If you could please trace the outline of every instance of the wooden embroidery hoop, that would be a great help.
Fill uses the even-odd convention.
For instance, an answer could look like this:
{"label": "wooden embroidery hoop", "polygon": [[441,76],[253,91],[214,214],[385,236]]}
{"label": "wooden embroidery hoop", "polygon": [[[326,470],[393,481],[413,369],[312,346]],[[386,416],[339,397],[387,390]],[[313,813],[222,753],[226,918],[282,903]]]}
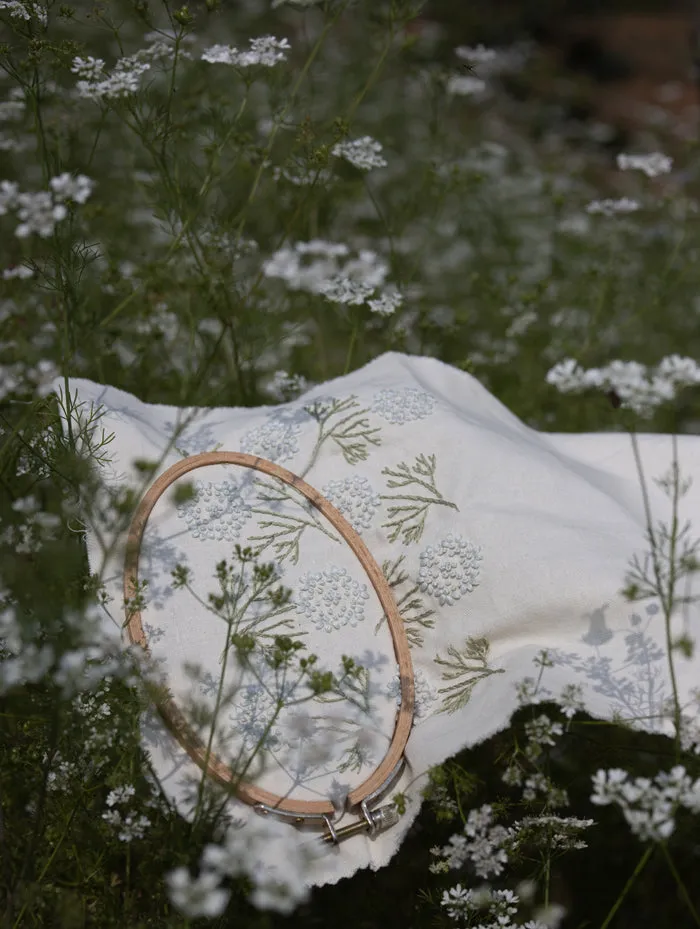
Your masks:
{"label": "wooden embroidery hoop", "polygon": [[[291,472],[268,460],[243,453],[222,451],[193,455],[168,468],[147,491],[136,510],[128,531],[124,571],[124,596],[128,602],[137,592],[140,547],[147,522],[157,501],[171,484],[186,473],[205,466],[225,464],[236,465],[265,473],[296,489],[322,513],[351,548],[371,582],[386,616],[399,669],[400,705],[396,715],[394,731],[387,753],[372,774],[347,795],[347,811],[361,813],[363,820],[336,830],[332,821],[336,811],[331,801],[304,801],[281,797],[247,782],[239,782],[235,787],[235,796],[263,813],[273,813],[299,824],[315,823],[326,826],[325,841],[336,844],[340,838],[364,831],[371,834],[394,823],[398,817],[387,806],[371,812],[368,804],[377,800],[394,781],[402,769],[404,752],[412,726],[414,710],[414,678],[409,646],[400,614],[389,583],[359,535],[335,507],[313,487]],[[166,726],[194,762],[214,780],[226,788],[236,783],[236,776],[229,766],[213,753],[207,758],[205,745],[192,728],[172,697],[166,695],[157,701],[157,708]],[[131,643],[140,645],[150,655],[139,610],[130,613],[127,628]]]}

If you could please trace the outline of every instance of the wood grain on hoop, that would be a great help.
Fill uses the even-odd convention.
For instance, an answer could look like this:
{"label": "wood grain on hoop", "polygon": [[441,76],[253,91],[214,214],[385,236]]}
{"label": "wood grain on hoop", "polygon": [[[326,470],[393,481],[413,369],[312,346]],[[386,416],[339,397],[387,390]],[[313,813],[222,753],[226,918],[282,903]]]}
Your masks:
{"label": "wood grain on hoop", "polygon": [[[336,508],[315,489],[293,473],[265,459],[237,452],[213,452],[191,456],[177,463],[164,472],[149,489],[138,506],[129,529],[125,556],[124,597],[131,600],[137,589],[140,548],[147,521],[157,501],[166,489],[181,476],[200,467],[224,464],[236,465],[266,473],[295,488],[321,512],[349,545],[369,578],[387,618],[399,671],[401,701],[390,746],[385,757],[369,778],[348,794],[348,807],[354,807],[381,787],[398,764],[403,754],[412,727],[414,707],[414,681],[410,651],[403,624],[390,586],[362,539]],[[235,785],[234,771],[212,752],[207,762],[205,745],[192,728],[172,697],[167,696],[158,701],[158,709],[167,727],[192,759],[215,780],[224,786]],[[330,801],[303,801],[280,797],[245,781],[235,787],[236,796],[248,804],[262,803],[293,815],[334,815],[334,808]],[[131,642],[139,645],[150,654],[139,610],[130,615],[127,627]]]}

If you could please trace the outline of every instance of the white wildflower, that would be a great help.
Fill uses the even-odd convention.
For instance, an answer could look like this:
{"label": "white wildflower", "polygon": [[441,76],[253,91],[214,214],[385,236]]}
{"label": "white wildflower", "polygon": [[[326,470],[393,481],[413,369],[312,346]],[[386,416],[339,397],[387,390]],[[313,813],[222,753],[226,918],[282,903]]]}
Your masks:
{"label": "white wildflower", "polygon": [[594,200],[587,205],[586,210],[589,214],[602,214],[607,216],[611,216],[620,213],[630,213],[640,209],[640,205],[638,201],[625,197],[617,200],[612,199],[598,200]]}
{"label": "white wildflower", "polygon": [[82,79],[88,81],[98,81],[104,76],[105,62],[103,59],[96,58],[91,55],[86,58],[76,57],[72,61],[71,72],[78,75]]}
{"label": "white wildflower", "polygon": [[[77,82],[76,89],[78,96],[96,101],[121,99],[138,91],[141,76],[152,67],[149,62],[141,60],[138,53],[136,55],[119,59],[116,63],[113,72],[107,76],[99,67],[100,59],[94,59],[95,63],[92,67],[92,77]],[[89,62],[91,59],[78,59],[82,62]],[[74,67],[80,67],[76,62],[74,58]]]}
{"label": "white wildflower", "polygon": [[15,235],[20,238],[26,238],[36,232],[40,237],[46,238],[52,235],[56,224],[65,218],[68,214],[66,207],[62,204],[54,202],[50,193],[42,191],[35,193],[20,193],[17,198],[17,213],[20,223],[15,230]]}
{"label": "white wildflower", "polygon": [[380,315],[387,316],[392,315],[403,303],[403,296],[399,293],[395,291],[390,291],[380,295],[377,299],[369,299],[367,303],[371,311]]}
{"label": "white wildflower", "polygon": [[447,81],[446,89],[448,94],[462,96],[470,96],[482,93],[486,88],[486,82],[480,78],[470,75],[451,75]]}
{"label": "white wildflower", "polygon": [[250,50],[240,51],[233,46],[217,45],[212,46],[204,51],[201,56],[201,60],[213,64],[220,63],[242,68],[254,66],[272,67],[288,58],[286,53],[292,48],[286,38],[278,39],[269,35],[250,40]]}
{"label": "white wildflower", "polygon": [[129,799],[135,795],[135,788],[131,785],[124,785],[124,786],[113,789],[109,794],[106,800],[106,804],[110,808],[118,804],[122,804],[127,803]]}
{"label": "white wildflower", "polygon": [[220,888],[221,879],[217,873],[204,870],[197,878],[193,878],[187,868],[183,866],[175,869],[166,874],[166,882],[171,903],[188,919],[203,917],[214,918],[223,914],[230,898],[230,891]]}
{"label": "white wildflower", "polygon": [[310,385],[306,378],[302,375],[296,374],[291,374],[283,370],[276,371],[267,387],[268,392],[276,399],[282,401],[287,402],[299,396],[309,389]]}
{"label": "white wildflower", "polygon": [[339,276],[321,285],[321,292],[330,302],[352,305],[360,305],[366,302],[368,297],[374,293],[375,287],[361,282],[352,280],[345,276]]}
{"label": "white wildflower", "polygon": [[94,182],[86,176],[81,174],[74,177],[69,172],[65,172],[60,175],[52,178],[49,183],[55,198],[59,203],[65,200],[72,200],[80,204],[84,204],[90,196],[92,192]]}
{"label": "white wildflower", "polygon": [[4,280],[10,280],[14,279],[25,280],[33,277],[34,273],[33,269],[26,265],[20,265],[2,270],[2,276]]}
{"label": "white wildflower", "polygon": [[700,383],[700,369],[693,360],[675,355],[663,359],[656,368],[649,368],[637,362],[613,361],[603,368],[583,370],[572,358],[559,363],[548,372],[546,380],[563,393],[580,392],[589,388],[599,389],[607,393],[614,392],[619,398],[623,407],[631,409],[641,416],[649,416],[661,404],[674,399],[678,388]]}
{"label": "white wildflower", "polygon": [[672,160],[670,157],[657,152],[650,154],[626,154],[622,153],[617,156],[617,165],[620,170],[639,170],[645,173],[648,177],[653,178],[670,172],[672,167]]}
{"label": "white wildflower", "polygon": [[19,187],[17,183],[5,180],[0,182],[0,216],[4,215],[10,210],[16,207],[19,195]]}
{"label": "white wildflower", "polygon": [[12,18],[18,18],[29,22],[32,17],[37,19],[42,25],[46,26],[48,20],[47,11],[41,4],[27,0],[20,2],[20,0],[0,0],[0,12],[7,11]]}
{"label": "white wildflower", "polygon": [[455,53],[459,58],[472,64],[478,64],[488,62],[494,60],[497,54],[495,50],[485,47],[482,43],[475,47],[462,46],[455,48]]}
{"label": "white wildflower", "polygon": [[26,109],[26,105],[23,99],[12,99],[4,102],[0,102],[0,121],[8,121],[20,119],[23,115]]}
{"label": "white wildflower", "polygon": [[381,154],[382,145],[370,136],[365,136],[353,140],[337,143],[331,151],[332,155],[343,158],[359,169],[366,171],[376,168],[386,167],[388,163]]}

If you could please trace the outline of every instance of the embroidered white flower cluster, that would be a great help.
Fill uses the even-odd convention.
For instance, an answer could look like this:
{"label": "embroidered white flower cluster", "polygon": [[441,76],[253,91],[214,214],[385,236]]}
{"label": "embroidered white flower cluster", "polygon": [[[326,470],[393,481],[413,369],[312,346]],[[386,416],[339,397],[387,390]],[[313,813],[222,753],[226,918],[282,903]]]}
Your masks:
{"label": "embroidered white flower cluster", "polygon": [[298,598],[298,607],[314,624],[318,630],[329,632],[348,626],[354,627],[365,618],[365,602],[369,596],[366,586],[353,579],[345,568],[334,566],[321,572],[310,572],[300,579]]}
{"label": "embroidered white flower cluster", "polygon": [[382,389],[375,398],[372,405],[372,412],[376,413],[392,424],[402,424],[422,419],[430,415],[434,410],[436,402],[434,397],[430,394],[415,388],[406,388],[401,390],[391,389]]}
{"label": "embroidered white flower cluster", "polygon": [[[434,688],[421,670],[414,668],[414,717],[423,718],[427,716],[429,710],[438,698],[438,691]],[[386,695],[396,700],[397,707],[401,705],[401,685],[400,676],[397,669],[395,676],[387,686]]]}
{"label": "embroidered white flower cluster", "polygon": [[483,558],[482,549],[459,535],[451,533],[435,545],[428,546],[420,555],[420,568],[418,578],[420,590],[435,597],[441,605],[452,605],[466,593],[471,592],[478,584],[480,576],[480,565]]}
{"label": "embroidered white flower cluster", "polygon": [[232,479],[222,483],[196,482],[196,498],[177,507],[177,515],[185,521],[193,538],[201,540],[234,541],[238,539],[242,527],[249,517],[252,510],[242,498],[238,485]]}
{"label": "embroidered white flower cluster", "polygon": [[329,482],[322,490],[323,495],[341,512],[356,529],[366,529],[370,528],[374,515],[381,502],[381,498],[372,488],[367,478],[358,476],[354,476],[345,479]]}
{"label": "embroidered white flower cluster", "polygon": [[298,422],[286,420],[278,416],[272,416],[269,420],[258,427],[246,433],[241,442],[241,450],[245,453],[259,456],[274,462],[290,460],[299,450],[298,436],[301,428]]}

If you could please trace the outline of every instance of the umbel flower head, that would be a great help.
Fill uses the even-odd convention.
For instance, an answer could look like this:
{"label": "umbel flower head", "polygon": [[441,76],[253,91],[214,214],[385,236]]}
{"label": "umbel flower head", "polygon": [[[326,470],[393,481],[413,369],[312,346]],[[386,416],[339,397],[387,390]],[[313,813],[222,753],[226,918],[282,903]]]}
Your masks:
{"label": "umbel flower head", "polygon": [[677,391],[683,387],[700,384],[700,367],[693,359],[673,355],[665,357],[655,368],[650,368],[637,362],[616,360],[602,368],[583,369],[574,359],[567,359],[555,365],[546,376],[547,382],[563,393],[578,393],[594,388],[613,396],[617,405],[631,409],[642,417],[649,417],[658,406],[675,398]]}

